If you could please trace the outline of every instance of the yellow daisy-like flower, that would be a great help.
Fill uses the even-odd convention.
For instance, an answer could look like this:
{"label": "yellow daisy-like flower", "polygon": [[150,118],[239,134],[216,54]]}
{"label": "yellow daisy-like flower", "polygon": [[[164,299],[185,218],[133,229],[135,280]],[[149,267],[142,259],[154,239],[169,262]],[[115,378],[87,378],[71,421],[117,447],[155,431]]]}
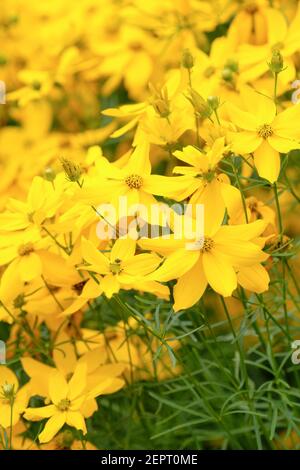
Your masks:
{"label": "yellow daisy-like flower", "polygon": [[[147,278],[162,282],[166,282],[172,279],[179,279],[174,289],[174,311],[191,307],[201,298],[208,284],[218,293],[225,297],[229,297],[236,288],[238,281],[237,272],[242,271],[247,267],[247,272],[242,280],[246,278],[245,283],[246,288],[251,285],[247,278],[253,279],[252,283],[260,292],[267,289],[269,277],[260,263],[268,258],[267,254],[263,252],[259,246],[252,241],[261,234],[266,225],[264,221],[257,221],[250,224],[231,226],[221,226],[216,230],[206,230],[204,240],[188,240],[171,238],[144,239],[139,242],[144,249],[151,249],[167,256],[165,262]],[[257,280],[258,275],[261,282]]]}
{"label": "yellow daisy-like flower", "polygon": [[[122,288],[129,286],[139,287],[139,281],[143,281],[145,276],[155,270],[161,262],[161,258],[154,254],[143,253],[135,255],[136,243],[133,239],[118,239],[114,244],[108,256],[100,252],[89,240],[82,239],[82,252],[83,258],[88,264],[84,269],[104,276],[99,279],[100,287],[107,297],[110,298]],[[147,285],[140,284],[147,289]]]}
{"label": "yellow daisy-like flower", "polygon": [[286,153],[294,149],[300,149],[300,133],[299,128],[300,110],[300,106],[295,105],[276,115],[276,107],[274,103],[271,99],[260,94],[249,88],[245,88],[240,94],[245,106],[244,111],[231,103],[226,104],[229,116],[232,121],[241,131],[236,133],[231,133],[232,145],[233,151],[239,154],[253,153],[255,166],[260,176],[273,183],[277,180],[280,172],[280,153]]}
{"label": "yellow daisy-like flower", "polygon": [[49,393],[52,404],[43,407],[33,408],[27,408],[24,415],[27,420],[38,421],[45,418],[49,418],[43,430],[39,435],[39,439],[40,443],[49,442],[65,424],[76,428],[86,434],[86,426],[82,409],[87,401],[100,395],[109,387],[113,379],[109,378],[105,378],[93,388],[87,387],[87,364],[84,362],[79,362],[76,367],[73,375],[68,383],[61,371],[51,375],[49,381]]}
{"label": "yellow daisy-like flower", "polygon": [[197,189],[192,195],[189,201],[192,204],[204,204],[204,220],[210,227],[214,224],[217,228],[221,224],[224,217],[225,207],[231,215],[241,204],[241,197],[238,189],[230,185],[230,180],[224,173],[218,172],[218,164],[223,157],[227,149],[224,137],[220,137],[214,142],[211,149],[206,154],[191,146],[187,146],[181,151],[176,151],[174,154],[178,159],[192,166],[176,166],[173,170],[174,173],[178,173],[191,177],[187,187],[193,189],[193,185],[197,183]]}

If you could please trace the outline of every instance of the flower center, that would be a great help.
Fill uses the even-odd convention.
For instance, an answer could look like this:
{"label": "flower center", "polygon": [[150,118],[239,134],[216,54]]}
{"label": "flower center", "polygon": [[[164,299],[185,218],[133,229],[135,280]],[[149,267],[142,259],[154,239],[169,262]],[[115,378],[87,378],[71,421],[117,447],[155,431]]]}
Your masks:
{"label": "flower center", "polygon": [[57,408],[61,411],[67,411],[69,409],[71,402],[69,399],[63,399],[58,403]]}
{"label": "flower center", "polygon": [[130,175],[125,178],[125,182],[129,187],[131,189],[138,189],[142,186],[143,182],[143,180],[141,176],[136,174],[131,174],[133,175]]}
{"label": "flower center", "polygon": [[34,252],[34,247],[32,243],[27,243],[22,245],[18,248],[18,252],[20,256],[26,256],[33,252]]}
{"label": "flower center", "polygon": [[115,274],[119,274],[121,271],[122,270],[121,265],[121,260],[119,259],[115,259],[115,261],[109,265],[111,273]]}
{"label": "flower center", "polygon": [[214,242],[213,239],[209,238],[210,237],[205,237],[204,240],[203,245],[201,249],[201,253],[202,251],[203,253],[211,251],[211,250],[214,246]]}
{"label": "flower center", "polygon": [[272,127],[268,124],[264,124],[258,128],[257,131],[258,135],[264,139],[268,139],[267,138],[272,136],[273,135],[273,131]]}

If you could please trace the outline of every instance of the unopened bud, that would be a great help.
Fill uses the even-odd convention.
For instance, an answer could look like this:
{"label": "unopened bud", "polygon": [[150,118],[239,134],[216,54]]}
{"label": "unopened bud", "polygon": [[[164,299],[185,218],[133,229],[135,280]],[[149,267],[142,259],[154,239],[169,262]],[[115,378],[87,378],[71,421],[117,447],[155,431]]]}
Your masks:
{"label": "unopened bud", "polygon": [[2,393],[3,395],[6,400],[11,400],[13,399],[15,394],[14,393],[14,384],[12,384],[5,382],[2,386]]}
{"label": "unopened bud", "polygon": [[232,81],[234,77],[234,73],[230,68],[226,67],[222,70],[222,71],[221,75],[223,80],[228,81],[226,82],[230,82]]}
{"label": "unopened bud", "polygon": [[56,178],[56,174],[52,167],[48,167],[44,169],[43,174],[44,179],[51,182]]}
{"label": "unopened bud", "polygon": [[212,110],[210,106],[204,98],[197,92],[191,88],[189,92],[188,100],[190,101],[194,108],[196,114],[200,117],[204,119],[210,117],[212,113]]}
{"label": "unopened bud", "polygon": [[69,160],[62,157],[61,162],[63,169],[66,174],[67,178],[72,182],[78,182],[82,174],[82,170],[80,166]]}
{"label": "unopened bud", "polygon": [[182,58],[182,66],[187,69],[189,69],[193,68],[194,64],[194,58],[188,49],[186,49],[183,51]]}
{"label": "unopened bud", "polygon": [[219,97],[215,96],[209,96],[207,99],[207,101],[209,105],[212,110],[213,111],[217,110],[220,105],[220,101]]}
{"label": "unopened bud", "polygon": [[153,85],[149,83],[150,92],[151,90],[152,95],[150,99],[150,102],[157,114],[159,114],[161,118],[166,118],[169,116],[170,112],[170,105],[168,97],[168,93],[166,88],[159,90],[155,89]]}
{"label": "unopened bud", "polygon": [[268,64],[271,71],[276,74],[280,73],[283,69],[283,57],[281,53],[278,49],[274,49],[272,52],[272,55],[271,62]]}

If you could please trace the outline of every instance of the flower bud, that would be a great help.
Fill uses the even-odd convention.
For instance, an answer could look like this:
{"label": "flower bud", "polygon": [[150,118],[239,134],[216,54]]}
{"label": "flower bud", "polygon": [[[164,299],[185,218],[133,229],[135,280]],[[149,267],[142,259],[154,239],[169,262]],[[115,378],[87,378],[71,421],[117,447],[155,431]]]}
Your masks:
{"label": "flower bud", "polygon": [[12,400],[14,397],[15,393],[14,388],[15,388],[14,384],[12,384],[5,382],[2,386],[2,393],[3,397],[7,400]]}
{"label": "flower bud", "polygon": [[165,118],[169,116],[170,112],[170,104],[169,102],[167,89],[165,88],[161,90],[157,90],[152,84],[149,84],[149,88],[152,94],[151,98],[150,99],[150,103],[153,107],[156,112],[156,113],[160,115],[160,117]]}
{"label": "flower bud", "polygon": [[280,73],[283,69],[283,58],[281,53],[278,49],[274,49],[272,52],[272,55],[271,62],[268,64],[271,71],[276,74]]}
{"label": "flower bud", "polygon": [[56,174],[52,167],[48,167],[44,169],[43,174],[44,179],[45,179],[50,182],[53,182],[56,177]]}
{"label": "flower bud", "polygon": [[67,178],[72,182],[78,182],[82,173],[82,170],[80,166],[69,160],[62,157],[61,162],[63,169],[66,174]]}
{"label": "flower bud", "polygon": [[186,49],[183,51],[182,58],[182,66],[187,69],[189,69],[193,68],[194,64],[194,58],[188,49]]}
{"label": "flower bud", "polygon": [[189,92],[188,100],[190,101],[194,108],[196,114],[200,117],[204,119],[210,117],[212,113],[212,109],[205,99],[197,92],[191,88]]}
{"label": "flower bud", "polygon": [[209,105],[212,110],[213,111],[217,110],[220,105],[220,101],[219,97],[215,96],[209,96],[207,99],[207,101]]}

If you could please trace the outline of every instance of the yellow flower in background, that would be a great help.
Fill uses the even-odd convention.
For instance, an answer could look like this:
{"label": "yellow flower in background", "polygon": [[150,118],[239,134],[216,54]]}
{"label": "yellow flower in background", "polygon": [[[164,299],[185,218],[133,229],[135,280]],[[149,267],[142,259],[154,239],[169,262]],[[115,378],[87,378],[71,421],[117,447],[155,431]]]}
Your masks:
{"label": "yellow flower in background", "polygon": [[[21,360],[23,368],[31,380],[25,385],[32,395],[38,395],[50,399],[49,377],[54,376],[58,370],[68,381],[75,373],[77,366],[82,363],[86,364],[86,381],[88,389],[94,388],[102,381],[108,380],[109,383],[102,393],[107,394],[117,391],[124,386],[124,381],[120,377],[124,370],[124,365],[120,363],[112,364],[106,364],[107,360],[107,351],[104,344],[100,347],[94,348],[86,352],[79,359],[76,355],[76,349],[70,342],[70,338],[66,333],[62,332],[57,337],[53,350],[53,360],[55,367],[50,366],[29,357],[25,357]],[[83,414],[86,418],[92,415],[98,408],[94,397],[89,397],[82,405],[81,409]]]}
{"label": "yellow flower in background", "polygon": [[27,229],[34,226],[34,225],[39,226],[48,221],[55,215],[60,205],[63,203],[62,198],[62,194],[64,190],[63,181],[56,179],[56,186],[55,186],[41,177],[36,176],[33,180],[28,193],[27,201],[23,202],[15,199],[10,199],[7,205],[7,211],[0,214],[0,221],[1,227],[0,232],[10,232]]}
{"label": "yellow flower in background", "polygon": [[43,270],[42,263],[42,259],[43,253],[49,243],[47,240],[41,238],[38,232],[29,231],[19,234],[13,233],[9,238],[6,236],[0,239],[0,265],[9,265],[8,269],[13,270],[18,270],[21,280],[25,281],[29,281],[41,275]]}
{"label": "yellow flower in background", "polygon": [[255,166],[260,176],[272,183],[277,181],[280,171],[280,153],[287,153],[292,150],[300,148],[300,132],[297,123],[300,117],[300,107],[296,105],[292,106],[285,110],[276,114],[276,107],[272,99],[265,96],[248,88],[242,92],[242,97],[244,104],[244,110],[241,109],[231,103],[227,103],[227,109],[229,116],[232,121],[242,132],[231,133],[231,142],[232,150],[238,154],[244,155],[253,152]]}
{"label": "yellow flower in background", "polygon": [[244,82],[252,82],[266,73],[269,69],[268,63],[272,54],[272,50],[279,50],[283,57],[285,66],[286,67],[279,76],[279,81],[286,85],[295,78],[295,70],[293,54],[297,51],[300,39],[300,10],[298,6],[298,11],[289,26],[284,15],[279,11],[275,9],[269,9],[266,15],[268,38],[268,43],[263,45],[254,46],[249,44],[245,44],[241,45],[238,53],[241,70],[241,77]]}
{"label": "yellow flower in background", "polygon": [[27,408],[24,415],[26,419],[37,421],[41,420],[45,418],[49,418],[43,430],[39,435],[39,440],[41,443],[48,442],[55,436],[65,423],[82,431],[85,435],[87,431],[82,409],[86,401],[94,398],[102,394],[111,385],[112,379],[105,378],[93,388],[87,387],[87,365],[84,361],[76,365],[72,378],[67,382],[62,373],[58,372],[50,376],[49,381],[49,393],[52,404],[46,406],[37,408]]}

